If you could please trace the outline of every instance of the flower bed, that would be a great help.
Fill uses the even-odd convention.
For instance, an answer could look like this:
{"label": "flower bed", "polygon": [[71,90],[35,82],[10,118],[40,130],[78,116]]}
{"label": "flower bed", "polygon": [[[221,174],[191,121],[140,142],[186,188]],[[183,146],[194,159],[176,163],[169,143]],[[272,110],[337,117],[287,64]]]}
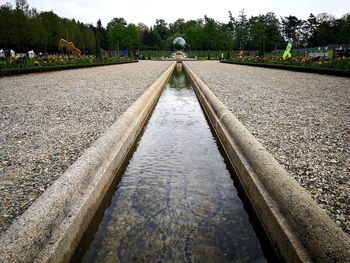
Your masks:
{"label": "flower bed", "polygon": [[251,56],[240,59],[227,59],[221,62],[227,63],[240,64],[258,66],[264,67],[286,69],[300,71],[327,74],[345,76],[350,76],[350,58],[344,58],[326,59],[322,58],[318,59],[314,59],[306,57],[296,57],[289,59],[284,60],[281,58],[273,56],[260,57],[256,56]]}
{"label": "flower bed", "polygon": [[70,56],[53,55],[49,55],[44,57],[37,57],[31,59],[27,57],[21,58],[12,58],[4,59],[0,60],[0,76],[12,75],[28,73],[40,72],[58,70],[88,67],[107,65],[120,64],[124,63],[137,62],[136,60],[132,60],[128,58],[121,58],[121,59],[102,57],[104,58],[97,58],[94,56],[85,56],[81,58]]}

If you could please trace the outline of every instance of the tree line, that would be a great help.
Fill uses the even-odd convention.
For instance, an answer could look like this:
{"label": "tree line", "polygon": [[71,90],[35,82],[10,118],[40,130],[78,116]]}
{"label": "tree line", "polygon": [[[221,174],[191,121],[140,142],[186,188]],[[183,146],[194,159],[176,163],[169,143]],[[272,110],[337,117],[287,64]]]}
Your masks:
{"label": "tree line", "polygon": [[172,42],[175,37],[182,36],[187,40],[189,50],[257,50],[262,53],[276,49],[285,49],[286,39],[293,39],[295,47],[308,47],[323,46],[329,44],[350,44],[350,13],[340,18],[336,18],[330,14],[324,13],[315,16],[311,13],[306,21],[291,15],[279,18],[272,12],[248,18],[243,9],[236,18],[229,10],[227,23],[221,23],[207,16],[196,20],[189,20],[179,19],[172,23],[168,23],[163,19],[157,19],[155,24],[149,27],[142,23],[137,24],[129,23],[123,18],[114,18],[108,23],[106,29],[102,25],[101,20],[97,21],[96,25],[82,23],[73,19],[62,18],[51,12],[38,12],[35,8],[30,9],[26,0],[17,0],[15,7],[8,3],[0,6],[0,48],[7,49],[12,49],[18,52],[26,52],[32,49],[37,52],[58,53],[58,42],[62,38],[72,42],[84,53],[100,53],[100,50],[122,50],[127,47],[131,50],[173,50]]}

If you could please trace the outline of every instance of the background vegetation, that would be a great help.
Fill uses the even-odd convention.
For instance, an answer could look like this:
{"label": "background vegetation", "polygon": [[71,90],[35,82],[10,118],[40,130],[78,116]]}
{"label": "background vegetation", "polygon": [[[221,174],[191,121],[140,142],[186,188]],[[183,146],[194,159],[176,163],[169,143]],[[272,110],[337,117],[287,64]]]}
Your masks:
{"label": "background vegetation", "polygon": [[[260,54],[275,49],[285,49],[287,38],[293,38],[297,47],[306,47],[323,46],[329,44],[350,44],[350,13],[338,18],[325,13],[314,16],[312,13],[306,21],[291,15],[287,17],[278,18],[275,14],[271,12],[248,18],[244,11],[240,11],[238,17],[234,17],[230,11],[228,12],[227,23],[221,23],[207,16],[196,20],[189,20],[179,19],[173,23],[168,23],[163,19],[157,19],[155,24],[149,28],[144,24],[140,23],[136,25],[128,22],[123,18],[113,18],[104,29],[100,20],[97,21],[96,25],[84,24],[78,21],[59,17],[54,12],[39,12],[34,9],[30,9],[26,0],[17,0],[15,8],[8,3],[0,6],[0,48],[5,50],[12,49],[17,52],[27,52],[32,49],[36,52],[51,53],[58,52],[57,46],[60,39],[63,38],[73,42],[84,54],[100,54],[101,50],[122,50],[127,47],[131,50],[149,50],[154,51],[173,50],[172,42],[175,37],[180,35],[184,37],[188,44],[188,49],[193,52],[201,50],[211,51],[226,50],[258,50]],[[202,53],[203,57],[208,55]]]}

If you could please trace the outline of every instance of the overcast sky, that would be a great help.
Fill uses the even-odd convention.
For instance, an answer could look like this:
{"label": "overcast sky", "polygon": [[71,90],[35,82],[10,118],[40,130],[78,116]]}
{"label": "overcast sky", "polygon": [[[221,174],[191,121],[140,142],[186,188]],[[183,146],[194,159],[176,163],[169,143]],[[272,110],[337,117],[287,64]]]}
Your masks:
{"label": "overcast sky", "polygon": [[[311,12],[315,15],[324,12],[332,14],[338,18],[347,13],[350,13],[350,0],[335,0],[331,1],[319,0],[245,0],[241,1],[231,0],[203,0],[199,1],[183,0],[174,0],[170,1],[158,0],[63,0],[27,0],[31,8],[35,8],[39,11],[52,11],[62,17],[73,18],[85,23],[91,23],[95,25],[97,20],[100,18],[104,26],[114,17],[122,17],[129,23],[135,23],[142,22],[149,26],[153,25],[157,19],[161,18],[170,24],[180,17],[186,20],[202,18],[206,15],[220,22],[228,22],[228,11],[230,10],[235,17],[238,16],[240,10],[244,8],[248,16],[264,14],[271,10],[278,16],[286,16],[291,14],[303,19],[307,18]],[[0,0],[1,5],[8,1],[15,7],[15,0]]]}

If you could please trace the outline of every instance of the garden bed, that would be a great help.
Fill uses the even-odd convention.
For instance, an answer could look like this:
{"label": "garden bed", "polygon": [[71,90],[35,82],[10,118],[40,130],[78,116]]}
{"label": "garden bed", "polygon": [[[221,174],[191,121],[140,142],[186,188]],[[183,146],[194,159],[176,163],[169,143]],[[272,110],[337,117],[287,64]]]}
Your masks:
{"label": "garden bed", "polygon": [[262,67],[278,69],[305,72],[322,74],[333,75],[337,76],[350,77],[350,70],[346,69],[333,68],[329,67],[329,68],[322,67],[300,66],[296,65],[280,64],[276,64],[265,62],[256,62],[248,61],[250,62],[239,60],[223,60],[219,62],[233,64]]}
{"label": "garden bed", "polygon": [[100,62],[88,64],[72,64],[45,66],[38,66],[18,68],[6,68],[0,69],[0,77],[5,76],[9,76],[14,75],[31,73],[44,72],[62,70],[73,69],[89,67],[104,66],[120,64],[131,63],[138,62],[138,60],[127,60],[123,61],[116,61]]}

